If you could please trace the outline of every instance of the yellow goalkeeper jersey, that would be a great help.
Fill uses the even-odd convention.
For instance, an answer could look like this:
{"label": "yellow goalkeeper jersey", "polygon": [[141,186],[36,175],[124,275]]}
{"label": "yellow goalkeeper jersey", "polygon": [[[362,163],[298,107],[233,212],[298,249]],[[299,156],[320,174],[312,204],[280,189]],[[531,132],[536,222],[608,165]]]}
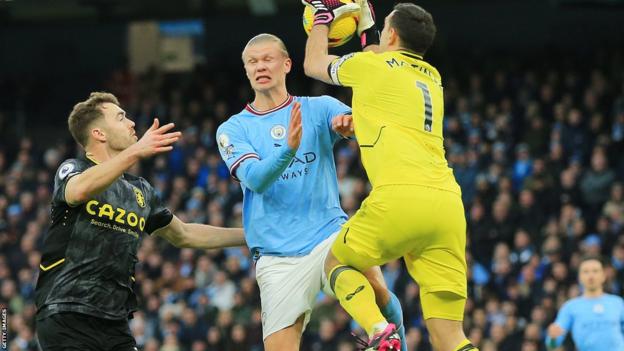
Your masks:
{"label": "yellow goalkeeper jersey", "polygon": [[363,52],[349,54],[335,59],[328,68],[332,81],[336,84],[353,88],[352,106],[356,139],[360,146],[362,161],[373,188],[384,185],[395,184],[409,184],[426,186],[460,193],[460,189],[446,160],[443,142],[443,118],[444,112],[443,89],[439,72],[419,56],[407,51],[391,51],[383,53]]}

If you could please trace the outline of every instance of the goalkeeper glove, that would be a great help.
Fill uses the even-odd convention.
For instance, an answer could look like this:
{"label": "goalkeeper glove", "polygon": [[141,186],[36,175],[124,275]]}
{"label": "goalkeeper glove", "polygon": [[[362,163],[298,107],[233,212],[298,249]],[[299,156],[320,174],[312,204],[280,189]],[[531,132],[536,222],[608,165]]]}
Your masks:
{"label": "goalkeeper glove", "polygon": [[358,36],[360,36],[361,45],[363,49],[370,45],[378,45],[380,42],[380,35],[375,23],[375,16],[372,4],[369,0],[358,0],[358,4],[360,5],[359,20],[357,30]]}
{"label": "goalkeeper glove", "polygon": [[334,20],[349,13],[353,13],[360,10],[360,6],[356,3],[344,3],[339,0],[302,0],[303,4],[312,8],[314,13],[314,25],[325,25],[329,26]]}

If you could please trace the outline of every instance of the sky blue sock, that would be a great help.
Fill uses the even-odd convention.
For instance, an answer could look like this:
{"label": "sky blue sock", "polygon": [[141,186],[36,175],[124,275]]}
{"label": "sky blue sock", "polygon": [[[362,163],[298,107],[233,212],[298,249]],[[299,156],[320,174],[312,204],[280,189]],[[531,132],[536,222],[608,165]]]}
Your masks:
{"label": "sky blue sock", "polygon": [[403,324],[403,315],[401,306],[399,300],[395,294],[389,291],[390,299],[386,306],[381,309],[382,315],[386,318],[388,322],[393,323],[397,326],[398,333],[401,339],[401,350],[407,350],[407,346],[405,336],[405,328]]}

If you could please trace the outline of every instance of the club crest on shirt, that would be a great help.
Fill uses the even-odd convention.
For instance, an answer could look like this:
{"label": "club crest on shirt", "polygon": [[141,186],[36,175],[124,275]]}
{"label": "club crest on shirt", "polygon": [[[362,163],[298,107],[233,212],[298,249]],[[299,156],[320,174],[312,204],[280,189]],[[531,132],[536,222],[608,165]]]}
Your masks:
{"label": "club crest on shirt", "polygon": [[227,134],[223,133],[218,136],[218,146],[222,153],[229,159],[233,157],[234,150],[234,146],[230,143],[230,140]]}
{"label": "club crest on shirt", "polygon": [[75,168],[74,164],[70,163],[66,163],[68,164],[63,165],[59,171],[59,178],[62,180],[69,175],[70,172]]}
{"label": "club crest on shirt", "polygon": [[601,314],[605,312],[605,309],[603,305],[601,304],[595,304],[592,309],[594,313],[599,314]]}
{"label": "club crest on shirt", "polygon": [[271,130],[271,134],[272,138],[276,140],[280,140],[284,138],[286,133],[286,130],[284,126],[282,125],[274,125]]}
{"label": "club crest on shirt", "polygon": [[138,205],[142,208],[146,207],[145,206],[145,199],[143,194],[139,188],[133,187],[133,191],[134,191],[137,202]]}

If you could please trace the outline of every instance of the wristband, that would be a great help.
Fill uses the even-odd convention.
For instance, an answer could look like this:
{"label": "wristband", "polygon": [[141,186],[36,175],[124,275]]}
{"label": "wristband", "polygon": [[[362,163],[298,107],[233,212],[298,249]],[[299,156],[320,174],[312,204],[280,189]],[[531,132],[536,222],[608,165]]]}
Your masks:
{"label": "wristband", "polygon": [[376,27],[377,26],[372,26],[372,27],[362,32],[360,36],[361,45],[362,49],[363,49],[370,45],[379,45],[380,41],[380,36],[379,32]]}
{"label": "wristband", "polygon": [[313,25],[325,25],[329,27],[332,22],[334,19],[333,13],[330,11],[318,11],[315,15]]}

